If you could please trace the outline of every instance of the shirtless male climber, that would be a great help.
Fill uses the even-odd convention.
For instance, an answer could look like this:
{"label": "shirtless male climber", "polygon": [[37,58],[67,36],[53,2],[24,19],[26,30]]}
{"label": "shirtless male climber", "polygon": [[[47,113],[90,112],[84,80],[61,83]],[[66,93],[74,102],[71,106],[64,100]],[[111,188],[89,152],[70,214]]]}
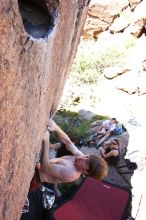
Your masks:
{"label": "shirtless male climber", "polygon": [[[43,141],[44,142],[42,152],[42,160],[41,165],[39,171],[41,181],[46,182],[53,183],[68,182],[72,182],[79,178],[82,174],[88,175],[94,177],[98,179],[102,179],[107,173],[107,166],[105,162],[101,157],[93,155],[85,155],[79,150],[77,148],[70,139],[56,123],[52,120],[50,124],[52,125],[48,128],[48,129],[55,132],[60,140],[60,141],[64,143],[68,151],[70,151],[73,155],[64,156],[60,158],[56,158],[49,160],[48,154],[49,146],[49,134],[47,131],[45,134]],[[53,148],[53,145],[51,145],[51,148]],[[56,147],[55,144],[54,147]]]}
{"label": "shirtless male climber", "polygon": [[[74,155],[62,156],[64,157],[49,159],[48,153],[49,147],[50,145],[52,149],[53,148],[58,148],[62,145],[58,144],[54,145],[49,143],[49,139],[50,135],[48,131],[46,131],[44,136],[43,138],[42,145],[41,162],[38,168],[40,180],[43,183],[48,184],[48,187],[52,184],[70,182],[72,182],[78,179],[82,174],[90,176],[100,180],[106,176],[107,174],[107,165],[105,161],[105,160],[98,156],[92,155],[85,155],[80,151],[77,148],[72,142],[68,136],[63,131],[52,119],[47,130],[56,132],[57,135],[61,142],[64,143],[68,151],[69,151]],[[42,217],[43,213],[43,209],[41,206],[41,196],[39,190],[40,189],[38,189],[33,192],[31,192],[30,200],[32,200],[32,197],[37,197],[38,200],[38,193],[40,198],[35,208],[36,212],[40,210],[38,215],[38,213],[36,214],[34,210],[31,210],[30,213],[24,213],[21,218],[21,220],[30,220],[28,219],[34,220],[32,219],[38,220],[43,219]],[[25,216],[29,216],[27,217],[25,219]]]}

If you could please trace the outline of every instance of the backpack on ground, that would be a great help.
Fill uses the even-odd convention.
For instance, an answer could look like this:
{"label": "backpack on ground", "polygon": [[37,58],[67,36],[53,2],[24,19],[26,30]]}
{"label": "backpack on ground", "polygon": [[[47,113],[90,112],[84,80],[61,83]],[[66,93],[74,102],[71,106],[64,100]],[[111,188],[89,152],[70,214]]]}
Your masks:
{"label": "backpack on ground", "polygon": [[119,124],[116,124],[114,132],[114,134],[119,135],[123,133],[124,132],[122,124],[118,123]]}

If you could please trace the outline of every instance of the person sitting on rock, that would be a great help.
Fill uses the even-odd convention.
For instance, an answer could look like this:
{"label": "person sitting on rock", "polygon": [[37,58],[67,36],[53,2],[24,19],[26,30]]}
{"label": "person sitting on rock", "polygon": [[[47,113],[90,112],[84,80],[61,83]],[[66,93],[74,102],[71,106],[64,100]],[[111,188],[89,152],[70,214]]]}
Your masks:
{"label": "person sitting on rock", "polygon": [[96,140],[96,147],[98,148],[110,135],[114,132],[116,125],[117,121],[116,118],[113,118],[106,120],[101,123],[103,124],[99,126],[96,137],[97,137],[99,141],[98,144]]}
{"label": "person sitting on rock", "polygon": [[[45,184],[45,188],[52,189],[52,185],[59,183],[72,182],[78,179],[82,174],[90,176],[95,178],[99,180],[103,179],[107,174],[107,164],[105,160],[99,156],[93,155],[85,155],[80,151],[77,148],[71,141],[69,137],[63,131],[54,121],[51,121],[50,126],[47,128],[50,130],[45,132],[42,143],[42,149],[40,163],[37,164],[37,168],[39,177],[41,183]],[[43,197],[39,187],[38,189],[28,193],[27,206],[30,204],[30,207],[27,207],[27,211],[24,210],[20,220],[39,220],[43,219],[44,213],[43,207],[41,202]],[[68,151],[69,151],[74,155],[65,156],[58,158],[49,159],[48,153],[50,145],[49,140],[50,136],[49,131],[52,131],[56,132],[62,143],[64,143]]]}
{"label": "person sitting on rock", "polygon": [[110,140],[103,143],[102,145],[103,146],[98,149],[100,149],[100,153],[103,159],[104,158],[106,160],[109,165],[116,165],[119,159],[120,153],[120,148],[119,150],[120,142],[118,139],[114,138],[112,139],[110,139]]}

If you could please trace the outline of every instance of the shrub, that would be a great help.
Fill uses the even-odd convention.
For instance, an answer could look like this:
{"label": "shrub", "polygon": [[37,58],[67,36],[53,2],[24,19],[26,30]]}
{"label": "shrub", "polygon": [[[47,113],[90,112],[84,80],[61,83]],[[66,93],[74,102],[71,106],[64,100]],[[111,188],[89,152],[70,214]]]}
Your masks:
{"label": "shrub", "polygon": [[[87,137],[85,136],[87,135],[90,128],[91,123],[94,121],[99,120],[103,120],[108,118],[107,116],[97,115],[89,119],[80,119],[78,113],[64,110],[62,109],[63,110],[59,110],[54,117],[54,120],[61,128],[70,138],[77,146],[82,145],[82,140]],[[52,134],[51,137],[51,142],[56,142],[57,140],[57,138],[55,134]]]}
{"label": "shrub", "polygon": [[76,82],[80,84],[84,83],[87,84],[92,84],[97,83],[100,79],[100,75],[102,75],[104,68],[106,68],[114,65],[118,63],[124,56],[127,52],[130,47],[134,46],[135,42],[134,38],[129,37],[129,38],[122,42],[124,43],[118,46],[116,45],[107,46],[102,49],[97,47],[96,44],[98,43],[91,41],[87,42],[85,41],[81,41],[75,60],[74,64],[72,66],[71,72],[69,77],[72,82],[72,83]]}
{"label": "shrub", "polygon": [[[89,129],[90,125],[90,121],[84,120],[86,119],[80,120],[80,119],[76,117],[72,117],[64,118],[64,120],[58,120],[58,119],[54,117],[54,119],[56,122],[61,128],[70,138],[75,144],[80,145],[80,141],[85,137]],[[56,139],[52,140],[55,141],[55,140]]]}

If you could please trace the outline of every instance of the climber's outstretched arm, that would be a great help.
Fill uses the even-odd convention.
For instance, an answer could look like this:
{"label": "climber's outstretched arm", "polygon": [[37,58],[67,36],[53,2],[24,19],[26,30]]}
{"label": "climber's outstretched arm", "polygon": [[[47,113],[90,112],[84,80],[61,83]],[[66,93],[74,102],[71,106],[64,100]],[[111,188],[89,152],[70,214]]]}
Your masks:
{"label": "climber's outstretched arm", "polygon": [[48,130],[50,131],[54,131],[58,137],[60,141],[64,143],[66,146],[67,150],[71,152],[74,155],[79,156],[84,155],[81,151],[77,149],[77,148],[74,144],[70,139],[66,133],[51,119],[48,126]]}

